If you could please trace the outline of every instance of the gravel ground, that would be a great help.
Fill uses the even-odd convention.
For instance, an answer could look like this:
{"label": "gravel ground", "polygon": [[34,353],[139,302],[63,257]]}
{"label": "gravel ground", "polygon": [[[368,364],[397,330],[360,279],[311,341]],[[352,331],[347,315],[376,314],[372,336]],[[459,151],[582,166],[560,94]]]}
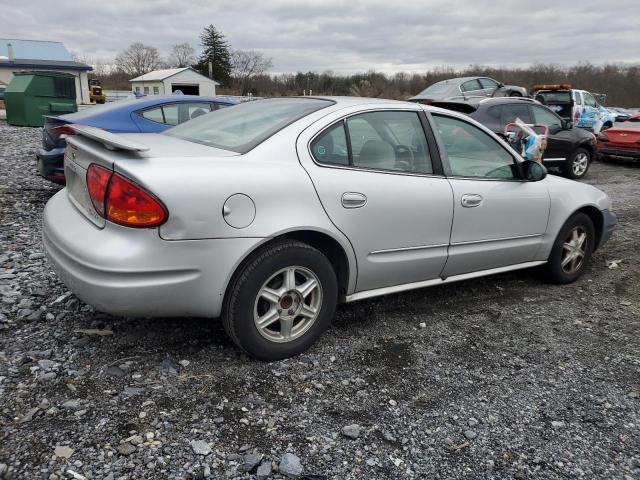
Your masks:
{"label": "gravel ground", "polygon": [[620,162],[594,165],[586,179],[612,196],[620,223],[614,238],[595,255],[583,279],[569,286],[548,286],[527,271],[385,297],[341,307],[333,326],[307,354],[273,364],[252,361],[238,352],[225,336],[218,322],[195,319],[149,320],[118,318],[99,313],[77,300],[57,279],[42,254],[40,230],[43,205],[59,189],[35,175],[34,155],[41,129],[11,127],[0,121],[0,438],[0,478],[41,479],[283,478],[283,474],[311,479],[415,478],[640,479],[640,165]]}

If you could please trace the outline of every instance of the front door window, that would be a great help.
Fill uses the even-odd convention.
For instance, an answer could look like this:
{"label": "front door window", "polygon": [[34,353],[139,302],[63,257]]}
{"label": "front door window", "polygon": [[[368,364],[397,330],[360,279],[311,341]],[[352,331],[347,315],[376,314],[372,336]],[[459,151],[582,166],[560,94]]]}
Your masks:
{"label": "front door window", "polygon": [[474,125],[460,119],[439,115],[433,115],[436,126],[445,145],[452,175],[462,177],[474,177],[504,179],[517,179],[517,171],[513,156],[495,139]]}

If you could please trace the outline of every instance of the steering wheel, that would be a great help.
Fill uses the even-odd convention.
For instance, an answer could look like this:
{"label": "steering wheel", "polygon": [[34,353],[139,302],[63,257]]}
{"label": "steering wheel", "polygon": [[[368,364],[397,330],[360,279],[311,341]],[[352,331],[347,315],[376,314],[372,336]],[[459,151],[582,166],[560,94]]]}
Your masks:
{"label": "steering wheel", "polygon": [[402,144],[398,144],[393,147],[394,148],[396,155],[398,161],[403,160],[410,159],[412,163],[414,160],[414,155],[412,150],[407,146]]}

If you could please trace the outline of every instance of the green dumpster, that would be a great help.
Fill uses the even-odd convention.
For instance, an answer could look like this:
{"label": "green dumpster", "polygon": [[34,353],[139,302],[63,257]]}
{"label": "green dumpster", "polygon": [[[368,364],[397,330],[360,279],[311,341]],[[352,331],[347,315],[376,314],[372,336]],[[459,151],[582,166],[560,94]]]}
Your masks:
{"label": "green dumpster", "polygon": [[43,126],[43,115],[58,115],[77,111],[75,84],[75,75],[53,72],[16,72],[5,92],[5,99],[7,122],[12,125],[25,126]]}

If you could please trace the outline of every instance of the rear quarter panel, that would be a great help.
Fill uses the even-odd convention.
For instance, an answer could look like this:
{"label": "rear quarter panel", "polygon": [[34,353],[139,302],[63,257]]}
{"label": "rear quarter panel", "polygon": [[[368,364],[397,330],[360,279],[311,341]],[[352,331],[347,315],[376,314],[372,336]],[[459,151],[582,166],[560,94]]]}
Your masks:
{"label": "rear quarter panel", "polygon": [[[160,236],[166,240],[178,240],[220,238],[270,238],[295,230],[311,230],[329,234],[344,247],[348,257],[352,257],[352,250],[348,241],[331,223],[321,205],[311,181],[299,162],[294,147],[295,137],[278,134],[247,154],[228,157],[204,156],[191,157],[137,158],[119,160],[115,165],[115,169],[142,185],[157,196],[166,206],[169,212],[169,219],[160,229]],[[251,198],[255,206],[255,217],[251,224],[244,228],[235,228],[227,224],[223,215],[223,208],[227,199],[234,194],[243,194]]]}
{"label": "rear quarter panel", "polygon": [[[179,240],[248,238],[259,239],[250,250],[246,251],[236,259],[236,267],[258,247],[273,238],[294,231],[308,230],[327,234],[340,244],[346,255],[350,269],[347,293],[354,291],[357,274],[357,264],[353,250],[348,240],[330,221],[321,205],[311,181],[299,162],[293,146],[294,138],[284,138],[260,145],[246,155],[230,157],[186,157],[140,158],[121,160],[115,164],[115,169],[140,184],[158,197],[169,210],[169,220],[159,228],[160,238],[169,241]],[[223,210],[226,200],[234,194],[243,194],[251,198],[255,206],[255,216],[253,222],[245,228],[234,228],[225,221]]]}

